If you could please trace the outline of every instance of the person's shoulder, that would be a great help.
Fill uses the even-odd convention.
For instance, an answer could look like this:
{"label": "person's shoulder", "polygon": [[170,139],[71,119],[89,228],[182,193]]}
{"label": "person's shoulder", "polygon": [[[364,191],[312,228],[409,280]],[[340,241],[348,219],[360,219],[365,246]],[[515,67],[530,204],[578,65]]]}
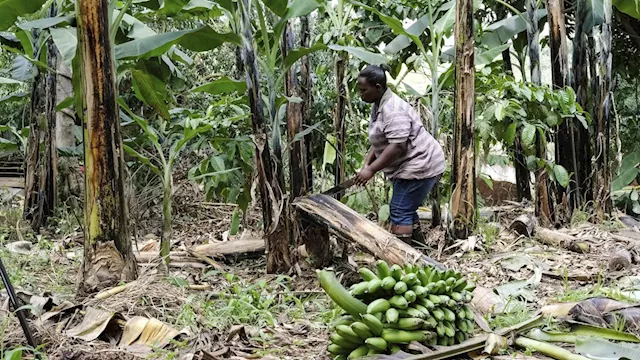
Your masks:
{"label": "person's shoulder", "polygon": [[397,94],[395,92],[391,92],[391,95],[388,101],[384,105],[383,110],[388,113],[406,112],[411,108],[410,104]]}

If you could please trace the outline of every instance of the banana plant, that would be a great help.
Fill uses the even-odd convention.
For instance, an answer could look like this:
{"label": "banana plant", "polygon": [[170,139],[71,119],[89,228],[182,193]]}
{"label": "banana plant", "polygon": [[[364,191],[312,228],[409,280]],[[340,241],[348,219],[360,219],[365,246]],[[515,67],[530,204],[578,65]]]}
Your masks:
{"label": "banana plant", "polygon": [[[180,121],[174,122],[161,122],[157,128],[152,126],[149,121],[135,114],[121,98],[117,102],[132,121],[139,126],[145,136],[140,139],[138,143],[130,140],[125,142],[124,147],[127,154],[138,159],[142,164],[147,166],[162,179],[163,189],[163,219],[160,254],[167,265],[170,261],[169,257],[171,241],[172,202],[173,184],[172,170],[182,150],[195,138],[212,130],[212,125],[204,122],[197,118],[182,115]],[[146,145],[150,145],[154,150],[151,156],[145,155]]]}

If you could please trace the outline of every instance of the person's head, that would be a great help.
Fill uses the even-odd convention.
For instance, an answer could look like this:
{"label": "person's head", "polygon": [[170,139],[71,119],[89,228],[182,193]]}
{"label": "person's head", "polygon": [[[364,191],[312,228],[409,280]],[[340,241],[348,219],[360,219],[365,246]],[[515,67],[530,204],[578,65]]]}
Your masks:
{"label": "person's head", "polygon": [[358,86],[361,99],[367,103],[373,103],[379,101],[387,89],[387,79],[385,69],[383,66],[373,65],[369,65],[358,74]]}

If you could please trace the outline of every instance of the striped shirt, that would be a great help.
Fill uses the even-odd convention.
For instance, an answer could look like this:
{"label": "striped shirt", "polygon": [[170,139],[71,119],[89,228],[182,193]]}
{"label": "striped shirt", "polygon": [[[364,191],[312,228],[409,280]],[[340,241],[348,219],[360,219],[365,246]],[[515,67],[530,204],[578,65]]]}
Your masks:
{"label": "striped shirt", "polygon": [[368,131],[371,145],[376,157],[380,156],[388,144],[397,143],[407,143],[407,151],[390,165],[383,170],[388,179],[405,179],[409,180],[430,178],[442,174],[445,169],[445,158],[442,148],[432,135],[427,132],[422,123],[419,116],[409,103],[403,100],[388,88],[381,100],[379,105],[373,105]]}

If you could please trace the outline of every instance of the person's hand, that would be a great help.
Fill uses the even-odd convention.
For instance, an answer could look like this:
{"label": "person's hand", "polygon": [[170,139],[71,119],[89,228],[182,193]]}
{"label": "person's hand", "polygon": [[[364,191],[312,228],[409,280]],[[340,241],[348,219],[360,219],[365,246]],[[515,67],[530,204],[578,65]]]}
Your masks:
{"label": "person's hand", "polygon": [[357,173],[356,178],[356,184],[361,186],[366,184],[374,175],[375,173],[367,166],[363,168]]}

